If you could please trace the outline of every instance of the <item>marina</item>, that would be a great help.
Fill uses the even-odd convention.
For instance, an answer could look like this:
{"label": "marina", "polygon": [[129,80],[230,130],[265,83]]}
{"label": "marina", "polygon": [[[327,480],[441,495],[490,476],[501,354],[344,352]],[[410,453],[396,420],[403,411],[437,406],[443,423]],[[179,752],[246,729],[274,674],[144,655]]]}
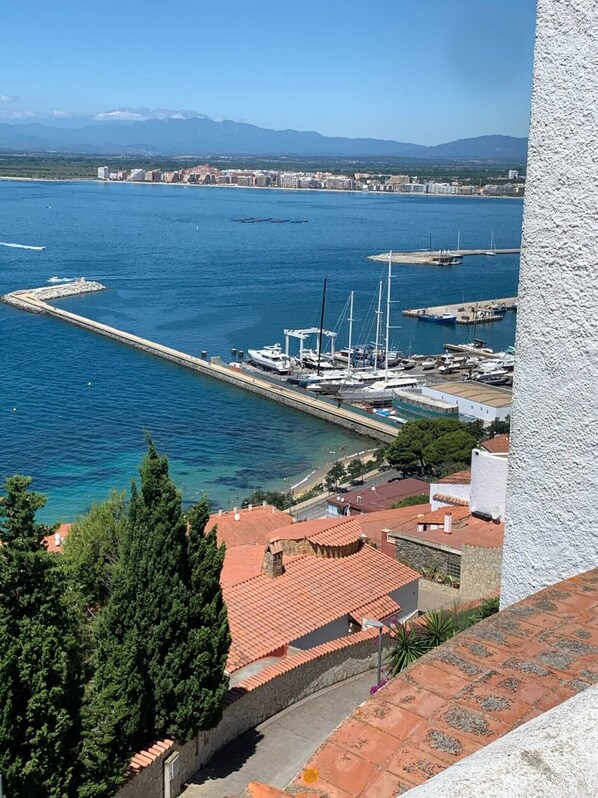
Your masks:
{"label": "marina", "polygon": [[459,265],[464,257],[477,256],[520,255],[520,248],[504,248],[498,249],[494,247],[490,249],[481,249],[431,250],[433,249],[399,252],[387,252],[368,256],[368,260],[387,262],[390,256],[393,263],[415,265],[440,265],[444,266]]}
{"label": "marina", "polygon": [[423,321],[448,324],[478,325],[491,322],[502,321],[505,313],[509,311],[517,311],[517,297],[508,297],[506,298],[481,300],[472,302],[467,302],[422,308],[412,308],[403,310],[402,315],[410,317],[414,317]]}
{"label": "marina", "polygon": [[225,365],[218,356],[208,361],[179,351],[90,319],[52,306],[45,300],[104,290],[105,286],[82,279],[56,287],[19,290],[0,297],[4,303],[28,312],[51,316],[79,327],[131,346],[229,384],[329,421],[358,433],[386,442],[392,441],[396,435],[397,428],[374,415],[361,412],[356,408],[341,407],[341,401],[335,403],[284,384],[272,382],[253,373],[246,373],[238,363]]}

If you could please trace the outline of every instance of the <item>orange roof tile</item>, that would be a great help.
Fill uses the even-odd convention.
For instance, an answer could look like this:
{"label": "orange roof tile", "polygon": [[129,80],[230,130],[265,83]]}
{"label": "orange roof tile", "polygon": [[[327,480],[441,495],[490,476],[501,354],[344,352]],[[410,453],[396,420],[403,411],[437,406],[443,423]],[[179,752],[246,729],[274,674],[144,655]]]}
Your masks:
{"label": "orange roof tile", "polygon": [[463,471],[457,472],[446,476],[437,481],[440,483],[445,484],[469,484],[471,481],[471,470],[469,469]]}
{"label": "orange roof tile", "polygon": [[[307,540],[315,544],[325,546],[344,546],[356,542],[361,538],[362,532],[361,526],[357,520],[352,518],[348,520],[346,519],[338,523],[318,532],[311,533],[307,536]],[[299,532],[300,528],[295,531]]]}
{"label": "orange roof tile", "polygon": [[372,696],[332,733],[296,778],[289,793],[309,787],[340,797],[348,793],[355,798],[392,798],[425,781],[523,723],[598,682],[598,569],[548,587],[478,624],[425,655]]}
{"label": "orange roof tile", "polygon": [[260,575],[241,583],[223,587],[233,641],[230,652],[228,666],[231,672],[259,659],[324,625],[350,613],[357,608],[417,580],[420,576],[410,568],[365,545],[357,553],[341,558],[328,558],[305,555],[285,563],[285,573],[275,578]]}
{"label": "orange roof tile", "polygon": [[[504,537],[504,525],[502,521],[497,523],[476,518],[470,516],[464,524],[457,526],[453,524],[452,533],[448,534],[444,532],[443,528],[431,529],[420,531],[415,527],[407,531],[390,532],[389,537],[440,545],[459,551],[466,545],[475,546],[483,548],[502,548]],[[466,508],[452,508],[452,511],[459,510]],[[449,508],[440,508],[444,510]]]}
{"label": "orange roof tile", "polygon": [[490,439],[486,440],[481,443],[481,447],[492,453],[499,454],[505,454],[510,452],[510,436],[507,434],[503,434]]}
{"label": "orange roof tile", "polygon": [[427,503],[407,507],[370,513],[355,517],[365,535],[379,546],[386,540],[386,530],[397,530],[405,528],[412,528],[414,521],[431,511],[431,505]]}
{"label": "orange roof tile", "polygon": [[360,623],[363,618],[372,618],[380,621],[391,617],[400,611],[400,606],[391,596],[383,596],[356,609],[351,612],[352,617]]}
{"label": "orange roof tile", "polygon": [[289,514],[269,505],[264,506],[260,505],[251,509],[247,508],[238,509],[237,514],[240,520],[235,520],[235,513],[231,511],[211,515],[206,526],[208,531],[216,525],[218,541],[226,543],[228,549],[239,545],[256,544],[265,545],[272,535],[273,531],[293,524],[294,520]]}
{"label": "orange roof tile", "polygon": [[67,538],[73,523],[64,523],[59,526],[55,533],[44,537],[45,546],[48,551],[52,553],[63,553],[63,541]]}
{"label": "orange roof tile", "polygon": [[471,515],[471,511],[468,504],[464,506],[449,508],[442,507],[425,514],[417,519],[419,524],[443,524],[445,516],[448,512],[452,515],[453,523],[463,521]]}
{"label": "orange roof tile", "polygon": [[449,504],[457,506],[469,506],[469,500],[461,497],[460,497],[442,493],[437,493],[433,495],[434,501],[438,501],[445,504]]}

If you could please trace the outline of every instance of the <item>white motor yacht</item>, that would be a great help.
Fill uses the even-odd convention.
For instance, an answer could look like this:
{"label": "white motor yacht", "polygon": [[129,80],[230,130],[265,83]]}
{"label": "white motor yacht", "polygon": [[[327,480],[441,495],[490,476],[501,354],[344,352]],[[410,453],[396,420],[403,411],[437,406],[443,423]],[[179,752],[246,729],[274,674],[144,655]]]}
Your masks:
{"label": "white motor yacht", "polygon": [[247,350],[250,362],[259,367],[282,375],[291,373],[292,367],[292,363],[291,358],[282,351],[280,344],[275,344],[258,350],[250,349]]}

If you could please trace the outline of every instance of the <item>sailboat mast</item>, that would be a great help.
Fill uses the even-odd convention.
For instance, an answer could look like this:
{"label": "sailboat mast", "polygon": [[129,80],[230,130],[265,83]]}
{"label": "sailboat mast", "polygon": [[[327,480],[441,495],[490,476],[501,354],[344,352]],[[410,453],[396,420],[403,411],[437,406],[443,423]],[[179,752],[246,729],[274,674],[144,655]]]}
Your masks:
{"label": "sailboat mast", "polygon": [[460,254],[460,230],[458,230],[457,250],[457,254]]}
{"label": "sailboat mast", "polygon": [[317,370],[317,375],[320,376],[320,370],[322,347],[323,332],[324,322],[325,306],[326,296],[327,278],[324,279],[323,290],[321,312],[320,327],[319,334],[318,347]]}
{"label": "sailboat mast", "polygon": [[389,253],[387,285],[386,322],[385,349],[385,383],[388,379],[389,355],[390,323],[391,297],[392,265],[392,250]]}
{"label": "sailboat mast", "polygon": [[381,319],[382,313],[381,306],[382,308],[382,298],[383,282],[379,281],[378,299],[376,317],[376,334],[374,358],[374,370],[377,371],[378,367],[380,340]]}
{"label": "sailboat mast", "polygon": [[349,321],[348,346],[348,367],[347,372],[350,376],[352,365],[352,346],[353,316],[354,294],[355,292],[351,291],[350,296],[350,305],[348,323]]}

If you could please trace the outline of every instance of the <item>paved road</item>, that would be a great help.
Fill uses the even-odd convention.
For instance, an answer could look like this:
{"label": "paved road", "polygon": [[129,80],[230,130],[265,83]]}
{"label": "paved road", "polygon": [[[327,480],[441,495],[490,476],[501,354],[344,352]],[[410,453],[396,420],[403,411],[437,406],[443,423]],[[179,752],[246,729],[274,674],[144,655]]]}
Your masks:
{"label": "paved road", "polygon": [[[297,520],[310,520],[326,516],[327,496],[317,502],[303,509],[296,512],[291,508],[290,512],[295,516]],[[376,485],[385,484],[393,478],[399,476],[399,472],[393,469],[390,469],[377,474],[373,477],[366,479],[363,485],[358,485],[350,486],[348,490],[353,490],[359,488],[365,489]]]}
{"label": "paved road", "polygon": [[186,798],[223,798],[240,794],[250,781],[259,781],[281,788],[288,785],[321,744],[339,724],[346,717],[369,696],[369,690],[376,680],[375,671],[370,671],[318,692],[280,713],[243,736],[222,751],[204,768],[195,774],[182,794]]}

